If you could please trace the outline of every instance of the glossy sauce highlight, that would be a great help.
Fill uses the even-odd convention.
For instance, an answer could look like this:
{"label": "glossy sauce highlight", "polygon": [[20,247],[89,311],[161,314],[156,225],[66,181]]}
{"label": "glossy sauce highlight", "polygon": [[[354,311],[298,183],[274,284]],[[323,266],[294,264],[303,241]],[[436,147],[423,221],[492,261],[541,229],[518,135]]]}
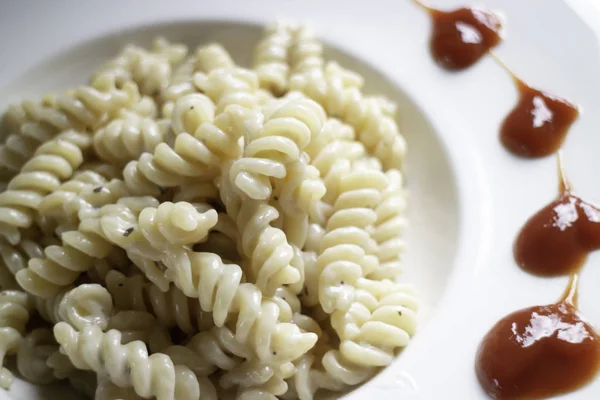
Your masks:
{"label": "glossy sauce highlight", "polygon": [[561,166],[559,166],[560,183],[559,188],[559,196],[532,216],[521,229],[514,245],[514,257],[517,264],[524,270],[537,276],[557,276],[571,274],[578,270],[585,261],[589,253],[600,248],[600,210],[594,205],[582,199],[574,194],[565,177]]}
{"label": "glossy sauce highlight", "polygon": [[486,53],[502,41],[502,22],[498,16],[489,10],[475,7],[465,7],[450,11],[443,11],[427,7],[419,3],[430,14],[433,26],[432,35],[430,41],[430,47],[431,53],[436,62],[443,68],[452,71],[463,70],[473,65]]}
{"label": "glossy sauce highlight", "polygon": [[516,105],[503,121],[500,131],[500,140],[504,147],[513,154],[523,157],[532,158],[544,157],[554,153],[560,148],[571,126],[579,116],[579,110],[577,106],[565,99],[552,95],[531,87],[517,77],[512,75],[519,94],[519,99]]}
{"label": "glossy sauce highlight", "polygon": [[477,352],[475,368],[478,379],[482,387],[489,396],[496,399],[539,399],[557,395],[575,390],[590,382],[597,374],[600,363],[600,338],[594,328],[577,313],[577,275],[574,275],[564,296],[559,302],[550,305],[529,307],[510,314],[502,319],[486,334]]}

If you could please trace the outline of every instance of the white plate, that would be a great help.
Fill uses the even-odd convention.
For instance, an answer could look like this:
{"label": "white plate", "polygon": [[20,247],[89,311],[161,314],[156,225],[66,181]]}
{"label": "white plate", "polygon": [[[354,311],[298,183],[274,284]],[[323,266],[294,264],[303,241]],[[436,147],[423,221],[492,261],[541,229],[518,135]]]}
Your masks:
{"label": "white plate", "polygon": [[[408,0],[356,2],[346,1],[231,1],[105,2],[45,1],[0,1],[0,89],[0,106],[86,81],[93,67],[116,52],[125,41],[147,42],[159,34],[194,45],[210,39],[224,42],[240,63],[248,60],[250,46],[260,34],[257,25],[281,16],[310,24],[331,47],[329,56],[364,74],[371,92],[380,91],[401,103],[399,121],[409,145],[408,178],[411,199],[408,268],[407,276],[418,284],[423,304],[419,334],[399,359],[371,382],[349,395],[347,399],[451,398],[474,399],[483,398],[473,371],[474,353],[481,337],[502,316],[521,307],[557,301],[568,279],[539,279],[521,272],[512,260],[512,241],[526,218],[557,195],[556,159],[552,157],[534,161],[517,159],[506,152],[498,142],[498,126],[517,98],[510,77],[489,57],[463,73],[446,73],[433,64],[428,52],[429,23],[427,15]],[[599,169],[600,129],[600,62],[597,36],[571,8],[560,0],[488,0],[485,5],[503,11],[507,19],[507,37],[496,53],[521,77],[534,86],[565,96],[582,105],[585,112],[571,130],[564,147],[565,169],[577,192],[587,199],[600,201]],[[600,293],[596,288],[600,278],[599,255],[593,254],[584,269],[580,287],[580,307],[583,314],[600,326]],[[0,391],[0,398],[32,399],[35,389],[18,382],[8,394]],[[600,378],[592,384],[565,397],[571,399],[600,398]],[[600,22],[586,0],[572,0],[588,21]],[[432,6],[451,8],[462,4],[453,0],[431,0]],[[38,392],[57,399],[59,391],[54,388]]]}

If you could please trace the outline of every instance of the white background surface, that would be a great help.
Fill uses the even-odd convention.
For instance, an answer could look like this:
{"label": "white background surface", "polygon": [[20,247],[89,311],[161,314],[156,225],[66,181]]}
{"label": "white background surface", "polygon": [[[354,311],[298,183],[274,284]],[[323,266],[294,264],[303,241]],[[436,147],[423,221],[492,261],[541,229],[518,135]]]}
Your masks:
{"label": "white background surface", "polygon": [[[34,97],[78,77],[87,60],[49,61],[54,55],[90,38],[157,22],[221,18],[264,23],[281,16],[311,24],[321,38],[380,69],[422,109],[434,128],[436,140],[448,155],[449,161],[419,141],[419,132],[408,132],[413,171],[408,177],[413,209],[410,268],[424,271],[415,273],[425,304],[424,323],[414,342],[396,362],[373,381],[350,396],[355,399],[376,396],[381,399],[417,398],[426,399],[483,399],[473,372],[473,358],[478,342],[495,321],[510,312],[523,307],[557,301],[568,279],[540,279],[523,274],[513,263],[511,248],[513,239],[526,218],[556,195],[557,181],[554,157],[534,161],[518,159],[506,153],[497,140],[497,128],[517,97],[513,85],[505,72],[488,57],[464,73],[450,74],[438,69],[428,55],[429,24],[427,15],[407,0],[357,2],[345,1],[169,1],[91,2],[59,1],[5,1],[0,1],[0,106],[24,97]],[[482,3],[505,12],[508,34],[496,53],[520,76],[533,85],[580,102],[585,112],[572,130],[564,147],[565,169],[577,192],[586,199],[600,201],[600,156],[600,94],[598,36],[564,3],[558,0],[489,0]],[[583,271],[580,296],[581,311],[595,324],[600,326],[600,291],[600,256],[592,255]],[[584,20],[598,28],[600,9],[583,0],[570,0]],[[600,399],[600,379],[591,385],[566,397],[573,399]],[[452,0],[433,0],[428,4],[447,9],[464,3]],[[27,398],[16,387],[10,394],[13,398]],[[451,214],[456,226],[448,227],[444,215]],[[456,257],[449,257],[448,242],[456,249]],[[409,128],[412,116],[400,113]],[[451,192],[458,190],[456,205]],[[450,174],[439,172],[446,167]]]}

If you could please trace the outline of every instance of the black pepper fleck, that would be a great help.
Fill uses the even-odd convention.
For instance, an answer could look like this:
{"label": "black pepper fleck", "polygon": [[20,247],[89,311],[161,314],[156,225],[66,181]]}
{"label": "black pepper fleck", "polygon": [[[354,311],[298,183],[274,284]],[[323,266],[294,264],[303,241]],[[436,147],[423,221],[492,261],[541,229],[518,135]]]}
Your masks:
{"label": "black pepper fleck", "polygon": [[398,311],[399,316],[402,316],[402,311]]}
{"label": "black pepper fleck", "polygon": [[340,284],[343,285],[346,283],[344,281],[340,281]]}
{"label": "black pepper fleck", "polygon": [[123,236],[128,237],[134,230],[134,228],[132,227],[130,228],[125,231],[124,230]]}
{"label": "black pepper fleck", "polygon": [[93,189],[94,194],[95,193],[99,193],[98,192],[102,191],[103,187],[99,186],[101,187],[97,187]]}

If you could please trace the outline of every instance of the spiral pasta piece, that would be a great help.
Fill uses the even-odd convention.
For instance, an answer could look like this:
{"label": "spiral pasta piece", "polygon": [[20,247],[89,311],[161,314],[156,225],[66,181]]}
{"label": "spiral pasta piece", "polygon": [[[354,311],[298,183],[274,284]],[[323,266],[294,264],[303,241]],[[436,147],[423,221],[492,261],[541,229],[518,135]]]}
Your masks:
{"label": "spiral pasta piece", "polygon": [[0,258],[7,271],[7,273],[13,276],[19,271],[27,267],[27,264],[30,259],[43,256],[44,247],[55,243],[55,240],[45,236],[37,231],[36,233],[29,237],[24,238],[18,245],[14,246],[4,242],[0,242]]}
{"label": "spiral pasta piece", "polygon": [[164,266],[161,262],[165,248],[156,249],[145,238],[139,226],[139,215],[142,210],[149,207],[154,208],[158,205],[153,197],[146,196],[121,198],[117,204],[110,204],[101,208],[99,213],[92,223],[94,229],[100,231],[103,238],[109,243],[117,246],[127,251],[127,256],[144,275],[163,292],[167,291],[170,281],[164,276]]}
{"label": "spiral pasta piece", "polygon": [[205,238],[208,234],[209,230],[215,226],[217,222],[217,213],[214,209],[208,210],[202,213],[197,211],[192,204],[185,202],[172,203],[170,202],[165,202],[160,204],[157,208],[147,208],[143,210],[139,217],[139,227],[141,232],[154,248],[159,249],[163,248],[167,249],[166,245],[188,245],[196,243]]}
{"label": "spiral pasta piece", "polygon": [[118,56],[103,65],[92,77],[92,82],[102,79],[110,78],[115,80],[118,85],[122,86],[128,81],[134,81],[139,87],[142,94],[154,95],[168,84],[171,76],[171,67],[176,64],[180,63],[185,57],[187,53],[187,49],[184,45],[178,44],[172,44],[165,39],[160,37],[154,40],[151,52],[147,51],[139,47],[130,45],[125,47]]}
{"label": "spiral pasta piece", "polygon": [[4,145],[0,146],[0,165],[4,170],[3,175],[6,180],[15,175],[32,156],[39,145],[54,137],[58,132],[70,129],[94,129],[109,118],[109,115],[119,108],[133,104],[139,97],[136,85],[126,85],[121,89],[116,88],[114,79],[108,78],[99,79],[92,87],[83,86],[58,96],[45,96],[41,103],[23,102],[18,109],[22,115],[19,119],[20,126],[13,122],[13,129],[18,128],[9,135]]}
{"label": "spiral pasta piece", "polygon": [[36,151],[36,155],[24,166],[20,174],[9,182],[8,190],[0,194],[0,230],[5,238],[12,244],[16,244],[21,240],[19,228],[28,228],[34,221],[35,213],[43,197],[58,188],[63,181],[71,177],[76,168],[80,166],[83,160],[82,150],[90,146],[90,139],[89,135],[72,132],[65,132],[55,139],[44,144]]}
{"label": "spiral pasta piece", "polygon": [[287,168],[286,178],[280,184],[278,190],[278,200],[281,205],[283,210],[288,214],[301,214],[310,215],[312,220],[321,220],[325,217],[319,215],[319,210],[318,205],[326,192],[326,187],[324,183],[321,179],[319,170],[309,164],[305,153],[298,160],[290,164]]}
{"label": "spiral pasta piece", "polygon": [[117,86],[122,87],[127,82],[132,80],[132,67],[134,63],[136,46],[128,45],[121,50],[117,56],[106,62],[92,74],[90,81],[92,83],[99,79],[105,79],[109,78],[113,80]]}
{"label": "spiral pasta piece", "polygon": [[[238,140],[244,129],[244,122],[248,120],[247,114],[251,112],[239,106],[230,106],[211,123],[203,123],[191,134],[186,132],[177,134],[173,148],[164,143],[158,145],[153,154],[146,153],[142,155],[138,161],[129,163],[125,168],[124,173],[125,182],[132,193],[139,195],[157,194],[157,186],[164,188],[181,185],[193,178],[200,178],[204,180],[210,180],[217,175],[219,171],[215,166],[228,159],[235,158],[239,152]],[[207,120],[212,116],[211,110],[206,111]],[[185,96],[177,102],[186,100]]]}
{"label": "spiral pasta piece", "polygon": [[262,201],[247,199],[243,201],[233,188],[233,183],[228,177],[228,170],[226,165],[221,181],[221,196],[229,214],[236,222],[240,235],[242,251],[250,261],[251,280],[267,295],[273,295],[277,289],[287,284],[295,284],[301,282],[302,276],[301,271],[290,264],[294,256],[294,249],[288,244],[284,231],[270,225],[280,216],[277,209]]}
{"label": "spiral pasta piece", "polygon": [[148,52],[140,48],[134,48],[132,52],[133,53],[132,72],[132,78],[138,85],[141,93],[147,95],[158,95],[162,89],[166,88],[171,77],[172,69],[169,60],[161,55],[153,52]]}
{"label": "spiral pasta piece", "polygon": [[[193,249],[200,252],[209,251],[217,254],[222,258],[234,263],[241,261],[240,255],[242,251],[239,245],[239,235],[235,221],[225,211],[220,211],[217,215],[217,222],[205,238],[194,244]],[[177,190],[172,200],[176,202],[184,201],[189,202],[195,207],[198,212],[205,212],[214,209],[224,210],[224,206],[221,203],[218,190],[213,183],[202,182],[194,184],[191,184]]]}
{"label": "spiral pasta piece", "polygon": [[161,116],[170,120],[175,103],[180,97],[197,92],[197,88],[193,85],[193,75],[197,72],[195,68],[196,62],[195,56],[188,56],[183,63],[174,69],[170,82],[161,94],[162,105],[161,112]]}
{"label": "spiral pasta piece", "polygon": [[321,130],[326,117],[322,108],[316,103],[308,99],[292,99],[281,106],[268,116],[263,124],[248,123],[247,128],[250,132],[247,136],[244,151],[244,156],[234,163],[230,171],[230,177],[239,189],[252,199],[259,200],[267,199],[272,193],[271,179],[283,179],[286,175],[286,163],[300,159],[302,150],[312,141],[316,139]]}
{"label": "spiral pasta piece", "polygon": [[105,183],[101,183],[97,185],[90,185],[85,188],[79,193],[72,197],[70,201],[62,204],[64,225],[60,227],[59,234],[73,230],[77,230],[80,222],[90,217],[95,217],[99,208],[111,204],[117,203],[118,200],[128,195],[129,193],[124,182],[119,179],[113,179]]}
{"label": "spiral pasta piece", "polygon": [[401,172],[395,169],[390,169],[385,173],[389,184],[382,193],[382,198],[380,203],[375,209],[377,218],[371,230],[371,236],[377,243],[378,247],[377,256],[380,263],[376,270],[367,276],[370,278],[379,280],[384,279],[395,280],[400,274],[402,270],[402,266],[400,255],[405,250],[405,243],[402,238],[402,234],[407,224],[404,214],[406,207],[406,199],[403,190],[403,181]]}
{"label": "spiral pasta piece", "polygon": [[287,61],[288,55],[287,53],[292,41],[292,27],[285,23],[279,21],[266,29],[262,39],[255,48],[253,64],[259,78],[261,87],[277,95],[284,93],[287,87],[287,80],[289,71],[289,67]]}
{"label": "spiral pasta piece", "polygon": [[97,326],[87,326],[80,332],[75,331],[70,325],[61,322],[55,325],[54,332],[57,341],[76,367],[81,369],[92,370],[100,374],[106,374],[118,387],[133,387],[136,393],[145,398],[155,397],[159,400],[198,400],[201,394],[197,378],[187,367],[174,365],[168,356],[157,352],[148,356],[148,351],[144,343],[140,341],[134,341],[122,346],[120,332],[113,330],[103,333]]}
{"label": "spiral pasta piece", "polygon": [[302,400],[313,400],[315,393],[319,390],[326,390],[332,392],[339,392],[345,390],[350,386],[358,384],[372,377],[378,371],[373,368],[360,368],[339,357],[339,353],[332,349],[327,355],[320,360],[323,366],[318,368],[315,366],[317,359],[314,355],[307,355],[303,357],[296,364],[296,372],[291,383],[294,390],[298,398]]}
{"label": "spiral pasta piece", "polygon": [[296,362],[297,373],[294,379],[294,387],[301,399],[312,399],[315,392],[321,388],[329,390],[341,390],[348,385],[356,385],[370,378],[377,372],[376,368],[387,365],[393,360],[396,348],[405,346],[414,332],[417,304],[410,288],[386,280],[376,281],[360,278],[356,283],[357,299],[347,311],[335,310],[332,316],[331,323],[341,341],[339,349],[330,349],[325,352],[320,363],[324,370],[311,367],[315,359],[308,355]]}
{"label": "spiral pasta piece", "polygon": [[69,128],[82,128],[95,129],[120,108],[130,106],[140,99],[140,95],[137,86],[131,82],[127,82],[122,89],[117,88],[114,78],[109,76],[102,76],[95,80],[91,87],[82,86],[57,97],[56,102],[56,106],[52,109],[48,109],[36,110],[40,115],[42,121],[50,119],[60,119],[69,121]]}
{"label": "spiral pasta piece", "polygon": [[196,59],[196,68],[198,71],[209,72],[219,69],[230,69],[236,67],[231,56],[224,47],[218,44],[207,44],[209,45],[202,46],[198,48],[195,55]]}
{"label": "spiral pasta piece", "polygon": [[29,319],[32,306],[28,294],[18,290],[5,290],[0,293],[0,387],[7,390],[11,385],[14,379],[11,372],[2,366],[6,355],[11,354],[17,351],[25,331],[25,327]]}
{"label": "spiral pasta piece", "polygon": [[[232,290],[236,289],[231,285],[239,284],[241,277],[241,269],[235,264],[225,265],[216,255],[207,253],[192,253],[181,247],[171,247],[168,252],[158,252],[156,258],[166,265],[168,269],[165,274],[168,279],[172,281],[189,297],[198,297],[203,293],[212,292],[216,289],[218,294],[220,290],[209,286],[218,282],[207,281],[208,287],[203,286],[202,275],[210,272],[216,268],[227,270],[233,280],[225,285]],[[125,249],[129,249],[132,245],[141,247],[140,242],[142,238],[124,238],[121,234],[128,223],[126,218],[112,217],[108,216],[102,219],[103,230],[114,242]],[[230,305],[224,306],[223,301],[228,302],[228,295],[222,300],[215,300],[220,308],[216,309],[212,306],[213,295],[209,301],[204,293],[204,298],[200,297],[200,303],[203,311],[212,312],[216,326],[222,326],[229,312]],[[140,267],[151,281],[155,281],[156,271]],[[266,350],[267,345],[260,345],[258,351],[264,357],[271,354]],[[243,338],[241,342],[246,343],[248,332],[242,333],[235,334]],[[138,250],[137,252],[147,257],[153,249],[145,251]],[[252,325],[258,316],[254,315],[246,324]],[[130,228],[132,232],[137,232],[141,229]],[[275,317],[276,321],[279,314],[279,305]],[[252,284],[253,292],[257,290]],[[195,284],[201,285],[196,289]],[[163,285],[163,290],[168,290]],[[201,276],[195,279],[195,275]],[[204,266],[209,267],[207,271]],[[272,258],[276,258],[277,254]],[[156,269],[155,265],[152,269]]]}
{"label": "spiral pasta piece", "polygon": [[86,190],[105,184],[107,181],[105,177],[93,171],[88,170],[81,173],[77,174],[71,179],[58,186],[55,190],[44,197],[40,202],[38,207],[38,211],[41,216],[50,217],[57,219],[65,217],[64,207],[74,199],[78,195]]}
{"label": "spiral pasta piece", "polygon": [[[37,296],[46,298],[54,296],[62,289],[73,283],[81,273],[92,268],[96,260],[107,258],[114,249],[113,245],[107,238],[100,226],[100,221],[104,214],[114,212],[114,208],[106,206],[86,216],[81,222],[78,230],[61,234],[62,246],[49,246],[44,251],[45,259],[36,258],[29,261],[27,268],[20,271],[16,274],[16,279],[23,288]],[[132,214],[135,218],[146,206],[157,206],[157,200],[153,198],[123,198],[118,201],[119,212]]]}
{"label": "spiral pasta piece", "polygon": [[339,353],[331,352],[332,361],[351,363],[359,368],[369,368],[387,366],[392,362],[395,356],[394,348],[403,347],[407,345],[414,331],[411,330],[414,325],[415,319],[412,312],[410,319],[402,317],[407,311],[397,306],[386,306],[375,311],[360,328],[358,335],[352,340],[343,340],[340,345]]}
{"label": "spiral pasta piece", "polygon": [[301,249],[308,239],[309,220],[320,222],[325,221],[327,212],[321,201],[326,192],[326,186],[320,178],[319,170],[308,164],[306,153],[300,159],[291,163],[286,166],[287,170],[286,177],[275,187],[275,195],[282,212],[282,229],[286,234],[289,243]]}
{"label": "spiral pasta piece", "polygon": [[162,37],[158,37],[153,40],[151,49],[153,53],[158,55],[162,57],[168,61],[171,66],[176,66],[182,63],[186,57],[188,53],[188,49],[186,45],[179,43],[173,43],[169,42],[166,38]]}
{"label": "spiral pasta piece", "polygon": [[331,313],[336,309],[347,310],[354,298],[354,282],[359,278],[371,273],[378,265],[378,260],[373,254],[377,249],[377,245],[365,229],[376,221],[376,214],[373,209],[381,202],[381,193],[387,185],[386,176],[379,170],[355,167],[352,171],[341,178],[339,184],[339,194],[333,206],[333,212],[327,223],[326,232],[321,243],[320,253],[316,266],[319,276],[319,300],[321,305],[326,312]]}
{"label": "spiral pasta piece", "polygon": [[366,154],[366,150],[362,144],[354,140],[354,130],[349,126],[336,119],[328,119],[324,125],[321,135],[306,149],[307,153],[311,158],[311,165],[318,169],[322,179],[327,188],[327,192],[323,197],[324,202],[332,206],[339,194],[339,183],[342,177],[350,172],[353,164],[359,159],[363,158]]}
{"label": "spiral pasta piece", "polygon": [[46,299],[38,297],[34,299],[35,306],[40,315],[46,320],[55,323],[62,321],[66,322],[78,329],[88,325],[96,325],[105,330],[113,311],[113,305],[112,298],[107,289],[98,284],[82,284],[73,288],[67,288],[54,297]]}
{"label": "spiral pasta piece", "polygon": [[110,319],[106,330],[118,330],[121,334],[121,344],[125,344],[137,341],[145,342],[152,353],[161,352],[173,345],[169,333],[165,327],[158,324],[155,316],[145,311],[127,309],[115,312]]}
{"label": "spiral pasta piece", "polygon": [[228,69],[234,67],[234,63],[230,56],[222,46],[214,44],[210,44],[198,48],[193,55],[188,56],[185,61],[174,70],[169,84],[163,91],[161,96],[164,102],[162,110],[163,117],[170,119],[175,102],[182,96],[198,92],[198,88],[194,84],[194,75],[198,72],[203,72],[207,73],[215,69]]}
{"label": "spiral pasta piece", "polygon": [[138,159],[145,152],[153,152],[157,145],[165,141],[168,132],[170,128],[169,122],[165,120],[156,122],[151,118],[144,118],[132,113],[127,113],[123,118],[112,121],[105,127],[96,132],[93,138],[94,144],[94,148],[100,159],[106,162],[123,166],[129,161]]}
{"label": "spiral pasta piece", "polygon": [[186,333],[192,333],[198,330],[206,330],[212,326],[212,316],[200,310],[198,301],[185,296],[180,290],[173,286],[164,292],[140,275],[128,277],[118,271],[113,270],[108,273],[106,279],[106,286],[112,297],[117,308],[152,312],[159,324],[167,328],[177,327]]}
{"label": "spiral pasta piece", "polygon": [[52,331],[46,328],[38,328],[27,334],[21,341],[17,354],[17,368],[21,375],[30,382],[37,384],[47,384],[53,382],[55,378],[52,368],[47,365],[48,358],[55,352],[57,347],[53,335]]}
{"label": "spiral pasta piece", "polygon": [[378,157],[383,163],[385,169],[395,168],[400,170],[406,149],[406,144],[393,118],[389,115],[390,109],[389,105],[377,98],[367,98],[360,92],[361,80],[335,63],[329,63],[325,68],[325,72],[306,74],[297,74],[290,81],[290,89],[299,90],[322,105],[330,115],[337,117],[349,124],[356,130],[358,139],[362,142],[370,153]]}
{"label": "spiral pasta piece", "polygon": [[229,105],[236,104],[249,109],[257,109],[261,101],[259,94],[259,80],[258,75],[254,71],[238,67],[234,68],[223,68],[215,69],[207,73],[196,73],[193,78],[195,86],[204,93],[217,105],[216,112],[219,114],[226,110]]}
{"label": "spiral pasta piece", "polygon": [[[302,400],[312,400],[317,391],[323,389],[330,392],[339,392],[348,389],[349,385],[357,384],[369,378],[377,371],[373,368],[359,367],[347,362],[343,364],[332,362],[331,356],[336,345],[331,339],[335,336],[335,332],[331,333],[327,332],[328,325],[323,326],[326,330],[322,330],[319,322],[302,314],[297,314],[295,321],[304,330],[317,333],[320,338],[313,352],[306,354],[294,362],[293,374],[288,380],[289,390],[283,398],[298,398]],[[315,313],[316,317],[321,313]]]}
{"label": "spiral pasta piece", "polygon": [[247,346],[238,342],[233,333],[227,327],[213,327],[209,330],[197,333],[189,340],[185,346],[172,346],[164,350],[175,362],[187,366],[199,376],[207,376],[213,373],[218,369],[226,371],[232,370],[241,363],[243,359],[254,357],[251,349]]}
{"label": "spiral pasta piece", "polygon": [[[35,114],[27,113],[31,108],[18,105],[11,105],[7,111],[8,117],[13,115],[11,124],[7,122],[6,138],[3,144],[0,145],[0,163],[2,180],[7,181],[19,171],[22,167],[33,155],[39,145],[51,139],[64,127],[68,128],[68,124],[59,122],[58,127],[44,122],[40,122],[35,118]],[[52,107],[56,101],[55,96],[48,96],[44,97],[38,107]]]}
{"label": "spiral pasta piece", "polygon": [[278,323],[279,307],[276,303],[262,298],[262,293],[254,284],[241,283],[242,273],[241,268],[234,264],[224,264],[218,256],[210,253],[194,253],[184,250],[169,253],[164,263],[168,266],[167,274],[188,297],[194,297],[199,299],[202,310],[212,312],[215,325],[222,327],[230,313],[237,314],[235,336],[240,343],[248,343],[261,360],[270,363],[282,363],[295,359],[312,347],[316,341],[316,335],[300,332],[295,325],[287,323]]}
{"label": "spiral pasta piece", "polygon": [[295,369],[294,365],[290,362],[275,366],[266,364],[257,359],[253,359],[244,361],[232,369],[223,374],[219,380],[219,386],[226,390],[230,389],[237,388],[236,398],[259,399],[275,399],[285,394],[288,390],[288,385],[285,380],[293,375]]}
{"label": "spiral pasta piece", "polygon": [[323,53],[323,46],[315,37],[313,32],[308,28],[304,26],[299,26],[292,32],[292,42],[289,51],[289,63],[293,74],[304,73],[310,74],[313,71],[317,71],[321,70],[324,64]]}

